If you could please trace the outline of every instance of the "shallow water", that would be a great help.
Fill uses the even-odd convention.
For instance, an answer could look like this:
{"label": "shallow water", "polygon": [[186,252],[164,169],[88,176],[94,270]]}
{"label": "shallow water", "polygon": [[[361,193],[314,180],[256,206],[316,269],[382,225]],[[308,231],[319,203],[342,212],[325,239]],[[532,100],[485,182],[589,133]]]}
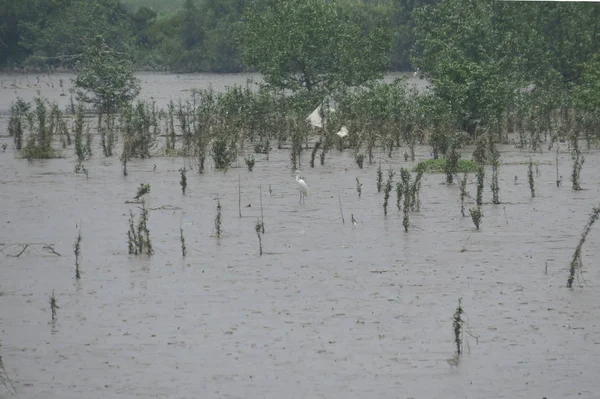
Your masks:
{"label": "shallow water", "polygon": [[[10,148],[0,155],[0,244],[51,243],[60,257],[35,244],[16,257],[22,246],[0,246],[0,335],[2,361],[19,394],[12,396],[0,385],[0,398],[146,398],[335,398],[517,398],[598,397],[597,365],[600,360],[600,268],[600,227],[594,226],[583,249],[585,283],[566,289],[567,267],[591,208],[600,203],[600,152],[589,151],[582,172],[582,192],[569,189],[570,157],[565,148],[558,162],[565,186],[555,187],[555,153],[533,154],[502,146],[500,205],[484,204],[481,230],[477,231],[469,218],[461,218],[458,187],[443,185],[444,175],[424,175],[420,212],[411,214],[411,229],[405,234],[393,192],[387,218],[383,216],[382,199],[375,186],[376,164],[358,170],[350,152],[332,152],[324,166],[308,167],[309,153],[304,154],[302,173],[312,192],[301,206],[286,150],[272,152],[268,161],[260,154],[253,172],[237,167],[224,173],[210,169],[203,175],[188,171],[188,194],[181,195],[178,170],[187,160],[157,157],[130,161],[128,177],[122,177],[119,159],[97,156],[85,163],[90,178],[74,174],[75,157],[30,162],[15,156],[9,137],[0,137]],[[138,212],[135,204],[128,204],[140,183],[151,183],[149,227],[155,250],[153,257],[127,255],[128,211]],[[468,321],[470,352],[464,354],[455,368],[446,361],[453,356],[452,315],[461,296]],[[79,223],[82,227],[82,279],[75,281],[73,246]],[[541,162],[536,180],[536,198],[530,198],[526,165],[513,164],[531,159]],[[255,224],[260,214],[261,185],[266,232],[263,238],[264,256],[259,256]],[[222,203],[224,237],[216,239],[214,227],[217,199]],[[406,166],[399,152],[382,160],[384,170]],[[60,307],[56,322],[50,322],[49,295],[54,291]],[[179,238],[180,225],[187,241],[188,256],[182,259]],[[417,161],[429,157],[429,149],[418,148]],[[364,185],[361,199],[356,193],[356,176]],[[238,178],[241,182],[241,219],[238,213]],[[356,215],[357,227],[350,224],[350,213]],[[342,203],[345,223],[341,221],[339,199]],[[473,178],[467,188],[475,196]]]}

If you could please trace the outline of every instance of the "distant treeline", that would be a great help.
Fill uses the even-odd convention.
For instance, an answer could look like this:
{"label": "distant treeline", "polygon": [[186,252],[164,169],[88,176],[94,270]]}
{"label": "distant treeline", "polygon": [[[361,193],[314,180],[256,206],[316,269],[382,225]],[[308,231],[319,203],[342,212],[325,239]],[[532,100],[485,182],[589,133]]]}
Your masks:
{"label": "distant treeline", "polygon": [[[96,35],[102,35],[106,43],[117,50],[132,54],[138,69],[190,72],[239,72],[249,69],[242,63],[238,46],[238,34],[247,5],[253,0],[185,0],[179,9],[170,11],[157,0],[10,0],[0,2],[0,67],[32,69],[73,68],[86,45],[90,43]],[[393,33],[389,70],[411,70],[410,52],[413,42],[413,9],[421,5],[436,2],[432,0],[338,0],[337,3],[349,13],[359,15],[366,31],[384,21]],[[267,2],[271,0],[257,0]]]}

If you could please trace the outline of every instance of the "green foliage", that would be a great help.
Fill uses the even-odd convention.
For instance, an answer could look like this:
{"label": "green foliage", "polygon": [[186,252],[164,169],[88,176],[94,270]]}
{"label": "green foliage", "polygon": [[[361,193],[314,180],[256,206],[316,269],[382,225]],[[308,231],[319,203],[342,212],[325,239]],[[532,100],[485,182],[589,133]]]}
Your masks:
{"label": "green foliage", "polygon": [[387,212],[388,202],[392,188],[392,187],[394,172],[390,169],[388,172],[388,179],[386,182],[384,189],[384,201],[383,206],[384,212],[384,216],[387,216]]}
{"label": "green foliage", "polygon": [[454,313],[453,318],[453,328],[455,345],[456,345],[457,354],[460,355],[462,350],[462,339],[464,323],[462,316],[464,312],[462,308],[462,298],[459,298],[457,307]]}
{"label": "green foliage", "polygon": [[575,250],[569,269],[569,277],[567,283],[567,287],[571,289],[575,278],[576,273],[581,271],[582,265],[581,254],[581,250],[592,227],[597,220],[600,216],[600,207],[593,208],[587,223],[586,224],[583,231],[579,242]]}
{"label": "green foliage", "polygon": [[83,56],[77,64],[77,73],[73,82],[77,98],[82,101],[93,105],[102,113],[109,114],[113,113],[125,104],[131,101],[139,94],[140,88],[139,80],[133,74],[133,64],[128,54],[120,52],[108,46],[101,36],[96,36],[91,44],[85,48]]}
{"label": "green foliage", "polygon": [[253,155],[251,154],[250,154],[244,158],[245,162],[249,171],[252,171],[255,164],[255,159]]}
{"label": "green foliage", "polygon": [[532,198],[536,197],[535,196],[534,176],[533,167],[533,162],[530,158],[530,160],[528,168],[528,181],[531,193]]}
{"label": "green foliage", "polygon": [[465,217],[465,199],[469,196],[468,193],[467,188],[468,174],[469,173],[465,172],[462,179],[459,182],[460,191],[461,213],[462,217]]}
{"label": "green foliage", "polygon": [[147,184],[141,183],[134,198],[135,200],[139,200],[145,195],[149,193],[151,188],[150,184]]}
{"label": "green foliage", "polygon": [[447,184],[452,184],[454,179],[454,175],[458,172],[458,165],[460,158],[460,156],[453,146],[448,154],[447,154],[445,167],[446,181]]}
{"label": "green foliage", "polygon": [[381,192],[383,181],[383,175],[381,167],[381,162],[380,162],[377,169],[377,191],[380,192]]}
{"label": "green foliage", "polygon": [[222,208],[220,204],[220,200],[218,200],[217,207],[217,215],[216,213],[214,224],[215,224],[216,236],[217,238],[221,238],[222,234]]}
{"label": "green foliage", "polygon": [[469,209],[469,212],[473,222],[477,229],[479,229],[482,217],[483,217],[480,206],[476,206]]}
{"label": "green foliage", "polygon": [[278,88],[296,90],[305,89],[309,91],[323,89],[330,90],[341,85],[355,86],[363,84],[380,76],[389,63],[387,54],[390,43],[390,34],[384,24],[363,29],[360,12],[355,12],[348,4],[345,8],[337,1],[325,2],[318,0],[274,0],[262,1],[256,0],[251,2],[245,13],[245,18],[240,37],[240,44],[244,61],[247,65],[258,68],[267,83]]}
{"label": "green foliage", "polygon": [[223,136],[219,136],[214,140],[212,147],[212,156],[215,164],[215,168],[221,170],[227,170],[233,161],[234,161],[237,154],[234,147],[228,142],[227,138]]}
{"label": "green foliage", "polygon": [[477,206],[481,206],[483,203],[483,195],[484,183],[485,171],[484,167],[481,165],[477,167],[476,171],[477,185],[477,189],[476,202]]}
{"label": "green foliage", "polygon": [[358,152],[355,156],[355,161],[357,165],[358,165],[360,169],[363,169],[364,159],[364,154],[359,154]]}
{"label": "green foliage", "polygon": [[[426,173],[446,173],[446,165],[447,161],[446,157],[441,159],[430,159],[423,161],[419,162],[412,170],[416,172],[421,171],[421,170]],[[479,166],[472,160],[459,159],[456,165],[455,173],[476,172]]]}
{"label": "green foliage", "polygon": [[9,121],[9,136],[14,136],[14,143],[17,150],[22,150],[22,145],[24,133],[24,125],[26,121],[26,118],[30,108],[30,104],[26,102],[21,98],[18,98],[17,101],[11,104],[11,115]]}
{"label": "green foliage", "polygon": [[47,104],[44,100],[38,97],[34,99],[35,109],[26,116],[30,127],[30,133],[25,147],[22,152],[27,159],[36,159],[55,158],[59,156],[58,152],[52,147],[53,133],[49,119]]}
{"label": "green foliage", "polygon": [[150,237],[150,232],[147,224],[149,217],[149,213],[144,200],[142,202],[142,206],[141,213],[137,222],[137,227],[135,221],[134,216],[132,211],[130,211],[128,238],[128,251],[130,255],[137,255],[145,253],[148,255],[153,255],[153,249]]}
{"label": "green foliage", "polygon": [[187,170],[185,166],[183,168],[179,169],[180,173],[180,185],[182,190],[182,194],[186,195],[187,183],[187,178],[186,174]]}

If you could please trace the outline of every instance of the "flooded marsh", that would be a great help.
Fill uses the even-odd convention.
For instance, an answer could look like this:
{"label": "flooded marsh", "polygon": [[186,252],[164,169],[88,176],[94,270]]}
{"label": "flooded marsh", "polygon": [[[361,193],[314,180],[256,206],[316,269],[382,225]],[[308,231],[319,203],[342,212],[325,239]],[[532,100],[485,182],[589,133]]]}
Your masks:
{"label": "flooded marsh", "polygon": [[[600,203],[600,150],[586,148],[579,192],[570,189],[571,155],[564,146],[558,156],[562,187],[556,187],[556,153],[548,151],[534,153],[500,144],[499,205],[492,204],[490,185],[491,168],[487,165],[480,227],[477,231],[469,215],[462,217],[459,184],[446,185],[444,174],[423,174],[419,212],[412,212],[407,233],[393,191],[386,217],[376,185],[377,163],[380,159],[385,180],[389,169],[395,170],[394,185],[400,177],[400,167],[413,168],[417,162],[430,158],[430,146],[417,146],[415,161],[404,161],[402,147],[391,154],[376,151],[377,162],[357,168],[353,152],[332,150],[324,164],[309,168],[310,150],[302,153],[300,173],[311,190],[302,205],[288,148],[274,150],[268,155],[256,154],[252,173],[244,163],[247,148],[226,172],[214,169],[210,158],[202,175],[189,158],[158,156],[128,161],[128,176],[123,176],[118,155],[106,158],[98,147],[85,163],[89,175],[73,173],[77,161],[71,149],[61,150],[63,158],[29,161],[18,156],[6,131],[10,103],[19,96],[31,101],[37,91],[66,107],[70,96],[61,96],[60,75],[45,75],[38,87],[35,75],[21,76],[0,75],[0,142],[9,146],[0,156],[0,354],[17,394],[0,386],[0,398],[335,398],[593,398],[598,396],[597,365],[600,361],[600,226],[593,227],[582,250],[583,278],[567,289],[568,266],[592,208]],[[245,84],[247,75],[147,75],[141,95],[165,104],[192,86]],[[148,224],[154,255],[128,255],[127,236],[130,211],[139,216],[141,204],[130,203],[141,183],[152,185],[145,202],[149,210]],[[452,318],[460,297],[465,314],[468,348],[455,365]],[[531,194],[528,178],[529,158],[536,162],[535,199]],[[261,256],[255,227],[258,219],[265,221]],[[76,280],[74,242],[81,231],[78,261],[81,278]],[[466,187],[471,198],[476,196],[476,177],[471,172]],[[49,299],[53,292],[59,309],[53,322]],[[182,194],[180,169],[187,167],[187,191]],[[221,205],[221,238],[216,233],[217,202]],[[474,147],[464,147],[459,153],[469,160]],[[185,236],[187,255],[182,257],[181,234]],[[362,185],[360,198],[356,190],[357,177]]]}

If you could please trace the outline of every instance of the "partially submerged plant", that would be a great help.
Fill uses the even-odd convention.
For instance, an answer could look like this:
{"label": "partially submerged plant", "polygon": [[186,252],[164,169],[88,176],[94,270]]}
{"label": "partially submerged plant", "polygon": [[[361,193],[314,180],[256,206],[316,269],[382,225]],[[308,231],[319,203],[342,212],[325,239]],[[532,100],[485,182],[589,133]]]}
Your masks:
{"label": "partially submerged plant", "polygon": [[218,200],[217,208],[217,212],[214,223],[215,225],[216,232],[216,236],[217,238],[221,238],[222,232],[222,215],[221,213],[222,209],[220,204],[220,200]]}
{"label": "partially submerged plant", "polygon": [[454,340],[456,347],[456,352],[459,356],[462,352],[462,342],[464,321],[462,318],[463,311],[462,306],[462,298],[459,298],[457,307],[454,313],[453,318],[453,326]]}
{"label": "partially submerged plant", "polygon": [[54,290],[53,290],[49,300],[51,309],[52,320],[54,321],[56,318],[57,313],[57,309],[59,309],[59,307],[56,300]]}
{"label": "partially submerged plant", "polygon": [[257,218],[257,221],[255,225],[255,230],[258,238],[259,244],[259,255],[261,255],[261,257],[263,253],[262,246],[262,239],[261,235],[262,227],[262,223]]}
{"label": "partially submerged plant", "polygon": [[7,144],[5,142],[4,144],[3,142],[2,147],[3,152],[5,152],[7,148]]}
{"label": "partially submerged plant", "polygon": [[410,185],[411,177],[410,173],[407,169],[401,168],[400,172],[402,185],[402,192],[404,196],[403,219],[403,225],[406,233],[410,224],[409,216],[409,212],[411,207],[411,198],[410,191],[411,183]]}
{"label": "partially submerged plant", "polygon": [[357,182],[356,188],[358,195],[359,199],[361,197],[362,191],[362,182],[361,184],[358,177],[356,177],[356,184]]}
{"label": "partially submerged plant", "polygon": [[592,227],[599,217],[600,215],[600,205],[599,207],[593,208],[592,212],[585,226],[579,242],[575,250],[572,260],[570,264],[569,273],[569,277],[567,283],[567,288],[572,288],[575,276],[577,272],[581,272],[582,265],[581,254],[581,250]]}
{"label": "partially submerged plant", "polygon": [[134,212],[130,211],[128,238],[128,252],[133,255],[137,255],[145,253],[148,255],[153,255],[153,249],[150,237],[150,232],[147,226],[147,222],[149,217],[149,214],[144,201],[142,201],[142,211],[136,225],[133,213]]}
{"label": "partially submerged plant", "polygon": [[136,200],[140,200],[142,197],[150,192],[150,188],[151,188],[150,184],[145,184],[141,183],[134,198]]}
{"label": "partially submerged plant", "polygon": [[384,215],[387,216],[387,212],[388,202],[392,188],[392,187],[394,172],[390,169],[388,173],[388,179],[386,182],[384,190],[384,204],[383,202]]}
{"label": "partially submerged plant", "polygon": [[383,181],[383,175],[381,167],[381,161],[380,161],[378,166],[377,173],[377,191],[380,192],[381,192]]}
{"label": "partially submerged plant", "polygon": [[182,191],[182,192],[185,196],[187,187],[186,167],[184,166],[183,168],[179,169],[180,175],[180,184]]}
{"label": "partially submerged plant", "polygon": [[579,148],[577,136],[572,140],[573,146],[572,154],[573,164],[573,168],[571,177],[572,183],[572,189],[576,191],[581,190],[580,179],[580,173],[585,160],[585,156],[583,156]]}
{"label": "partially submerged plant", "polygon": [[182,227],[180,227],[180,238],[182,254],[183,257],[186,257],[187,253],[187,249]]}
{"label": "partially submerged plant", "polygon": [[310,165],[313,169],[315,165],[315,158],[318,151],[321,146],[322,142],[321,140],[316,142],[315,143],[313,149],[311,153],[311,156]]}
{"label": "partially submerged plant", "polygon": [[249,171],[251,172],[252,171],[255,164],[255,159],[253,155],[251,154],[249,154],[249,155],[245,157],[245,162]]}
{"label": "partially submerged plant", "polygon": [[453,146],[449,152],[446,157],[445,169],[446,179],[446,184],[452,184],[454,179],[454,175],[458,172],[458,164],[460,156]]}
{"label": "partially submerged plant", "polygon": [[481,206],[483,203],[483,197],[484,181],[485,171],[483,166],[479,166],[477,170],[476,178],[477,180],[477,189],[476,202],[477,206]]}
{"label": "partially submerged plant", "polygon": [[499,151],[495,147],[490,135],[489,146],[490,144],[490,155],[491,159],[490,161],[492,168],[492,179],[491,183],[492,197],[492,204],[500,204],[499,197],[499,183],[498,181],[499,177],[500,155]]}
{"label": "partially submerged plant", "polygon": [[462,179],[459,184],[460,189],[460,193],[461,213],[462,217],[465,217],[465,200],[468,196],[467,187],[468,174],[469,173],[465,172]]}
{"label": "partially submerged plant", "polygon": [[17,394],[17,392],[12,382],[7,373],[4,365],[3,362],[1,354],[1,343],[0,345],[0,380],[7,390],[12,393]]}
{"label": "partially submerged plant", "polygon": [[358,165],[360,169],[363,169],[364,160],[365,156],[364,154],[357,153],[355,156],[355,161],[357,165]]}
{"label": "partially submerged plant", "polygon": [[533,171],[533,163],[531,159],[530,160],[528,168],[528,180],[532,198],[536,197],[535,196],[534,178]]}
{"label": "partially submerged plant", "polygon": [[477,229],[479,229],[482,217],[483,217],[483,213],[481,212],[481,208],[478,206],[469,209],[469,212],[471,216],[473,222]]}
{"label": "partially submerged plant", "polygon": [[82,238],[81,233],[81,227],[79,226],[76,239],[74,244],[75,264],[75,275],[76,279],[80,279],[80,275],[81,245]]}

